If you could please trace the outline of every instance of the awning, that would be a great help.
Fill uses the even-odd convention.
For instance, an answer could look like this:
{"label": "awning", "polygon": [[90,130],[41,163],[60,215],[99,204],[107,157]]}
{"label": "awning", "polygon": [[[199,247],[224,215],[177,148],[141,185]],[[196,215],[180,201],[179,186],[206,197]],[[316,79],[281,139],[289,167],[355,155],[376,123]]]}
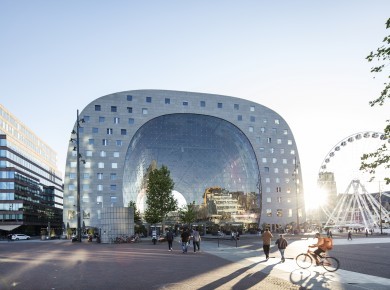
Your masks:
{"label": "awning", "polygon": [[12,230],[21,226],[22,225],[0,225],[0,230],[8,231],[12,231]]}

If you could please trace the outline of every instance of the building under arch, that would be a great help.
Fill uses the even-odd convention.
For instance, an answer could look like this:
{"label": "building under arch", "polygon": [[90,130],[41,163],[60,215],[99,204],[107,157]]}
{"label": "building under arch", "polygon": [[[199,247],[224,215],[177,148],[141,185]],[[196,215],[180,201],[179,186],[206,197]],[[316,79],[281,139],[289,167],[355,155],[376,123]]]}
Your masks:
{"label": "building under arch", "polygon": [[[145,205],[145,187],[148,169],[167,165],[175,185],[175,194],[181,203],[194,201],[199,205],[209,202],[210,214],[220,220],[226,219],[230,222],[243,223],[258,222],[260,205],[262,203],[261,223],[284,226],[297,220],[298,214],[300,222],[304,221],[304,203],[300,170],[296,166],[299,162],[298,150],[292,133],[286,121],[274,111],[260,104],[238,98],[211,94],[161,90],[137,90],[115,93],[101,97],[91,102],[81,111],[80,116],[85,122],[80,124],[79,151],[85,164],[81,163],[80,173],[81,217],[84,225],[100,227],[102,210],[108,207],[126,207],[129,201],[135,201],[141,212]],[[72,227],[77,227],[76,207],[77,183],[77,154],[74,150],[74,144],[70,143],[68,148],[64,189],[64,223]],[[220,188],[206,194],[205,191],[211,188]]]}

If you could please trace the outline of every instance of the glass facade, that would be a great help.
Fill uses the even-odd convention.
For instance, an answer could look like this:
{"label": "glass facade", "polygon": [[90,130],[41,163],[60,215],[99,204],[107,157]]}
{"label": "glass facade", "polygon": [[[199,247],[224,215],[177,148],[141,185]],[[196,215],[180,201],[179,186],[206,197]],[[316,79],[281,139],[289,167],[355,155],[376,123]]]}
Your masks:
{"label": "glass facade", "polygon": [[[142,212],[145,207],[145,190],[147,170],[154,162],[159,169],[163,165],[167,166],[171,173],[171,177],[175,184],[174,190],[181,200],[187,203],[194,202],[200,206],[206,202],[205,193],[208,188],[220,188],[230,199],[234,199],[236,204],[234,214],[242,213],[247,210],[254,212],[259,208],[259,198],[257,186],[259,171],[254,151],[248,139],[237,127],[226,121],[212,116],[193,114],[172,114],[156,118],[143,125],[132,138],[126,155],[123,179],[124,204],[130,201],[136,201],[138,207]],[[239,196],[241,201],[243,196],[248,196],[252,194],[254,206],[249,208],[239,204]],[[221,214],[225,211],[221,210],[217,214]]]}

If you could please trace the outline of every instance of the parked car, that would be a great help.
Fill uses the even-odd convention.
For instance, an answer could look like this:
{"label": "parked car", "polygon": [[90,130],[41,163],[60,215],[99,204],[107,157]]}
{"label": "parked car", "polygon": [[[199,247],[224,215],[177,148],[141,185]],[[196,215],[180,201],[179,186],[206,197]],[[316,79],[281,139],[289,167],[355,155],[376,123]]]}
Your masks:
{"label": "parked car", "polygon": [[31,237],[27,235],[23,234],[13,234],[11,239],[14,240],[29,240]]}

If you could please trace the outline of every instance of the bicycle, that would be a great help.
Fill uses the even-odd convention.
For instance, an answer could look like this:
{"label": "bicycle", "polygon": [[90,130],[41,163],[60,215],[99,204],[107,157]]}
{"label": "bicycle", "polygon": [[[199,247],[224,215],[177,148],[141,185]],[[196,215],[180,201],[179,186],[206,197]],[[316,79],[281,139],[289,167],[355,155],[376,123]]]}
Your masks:
{"label": "bicycle", "polygon": [[[334,257],[329,256],[325,253],[323,253],[319,256],[321,256],[320,260],[317,265],[321,265],[326,271],[330,272],[334,272],[338,270],[340,265],[340,263],[338,259]],[[298,266],[303,269],[306,269],[313,265],[313,259],[316,264],[317,263],[317,259],[313,256],[316,255],[308,250],[307,253],[302,253],[298,255],[297,255],[295,259]]]}

